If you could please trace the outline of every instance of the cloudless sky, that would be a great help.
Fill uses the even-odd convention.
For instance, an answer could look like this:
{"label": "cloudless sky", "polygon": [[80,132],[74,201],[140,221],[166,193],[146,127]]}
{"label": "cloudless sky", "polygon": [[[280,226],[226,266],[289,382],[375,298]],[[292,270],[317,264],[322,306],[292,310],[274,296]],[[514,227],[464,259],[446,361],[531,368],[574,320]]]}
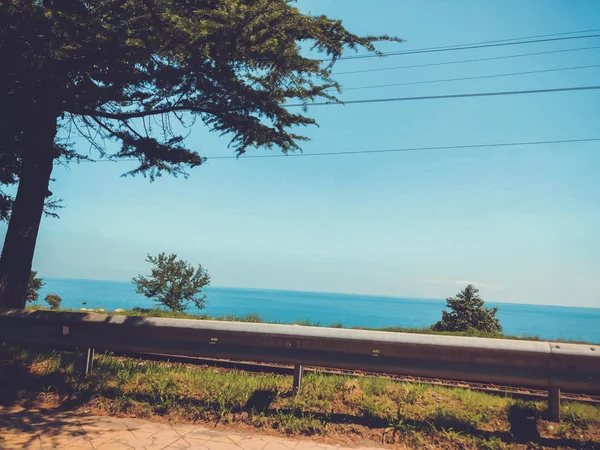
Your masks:
{"label": "cloudless sky", "polygon": [[[60,220],[43,218],[34,264],[41,276],[125,280],[149,269],[144,260],[146,253],[173,252],[207,268],[217,286],[365,293],[417,297],[447,297],[471,281],[480,287],[484,298],[492,301],[600,307],[600,142],[574,144],[292,158],[212,160],[191,172],[189,179],[164,177],[152,183],[142,177],[120,178],[131,163],[84,163],[56,167],[51,191],[65,201]],[[303,145],[304,153],[587,138],[600,138],[600,91],[584,91],[552,94],[317,107],[308,108],[321,126],[304,130],[311,141]],[[600,2],[593,0],[416,1],[302,0],[297,3],[303,11],[342,19],[346,27],[357,34],[392,34],[407,40],[403,44],[381,43],[381,50],[396,51],[600,28]],[[600,48],[530,57],[344,75],[337,78],[345,88],[600,64]],[[341,98],[355,99],[600,85],[600,67],[521,76],[348,91]],[[334,72],[403,66],[600,45],[600,37],[472,50],[340,61]],[[233,155],[226,139],[197,125],[187,142],[204,156]],[[249,155],[265,154],[266,150],[252,150]]]}

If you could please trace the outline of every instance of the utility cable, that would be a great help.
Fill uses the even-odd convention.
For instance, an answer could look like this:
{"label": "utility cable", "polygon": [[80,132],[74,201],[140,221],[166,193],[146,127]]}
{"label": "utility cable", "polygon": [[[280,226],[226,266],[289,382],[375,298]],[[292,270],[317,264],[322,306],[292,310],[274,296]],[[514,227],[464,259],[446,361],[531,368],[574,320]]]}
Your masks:
{"label": "utility cable", "polygon": [[[536,39],[513,42],[504,42],[492,44],[470,45],[445,47],[424,49],[410,50],[405,51],[389,52],[382,55],[372,54],[350,56],[339,58],[338,61],[354,60],[359,59],[375,58],[404,55],[431,53],[462,50],[468,50],[484,48],[500,47],[507,46],[528,44],[569,40],[579,39],[594,38],[600,37],[600,34],[595,34],[591,35],[574,36],[540,39]],[[325,62],[330,60],[319,60]]]}
{"label": "utility cable", "polygon": [[473,93],[451,94],[423,96],[384,98],[374,99],[352,100],[341,102],[321,102],[302,104],[291,104],[285,106],[292,107],[330,106],[338,105],[375,103],[409,101],[431,100],[461,98],[469,98],[495,96],[524,95],[546,93],[583,91],[590,90],[599,90],[600,86],[594,86],[571,87],[559,88],[555,88],[534,90],[512,91],[501,91]]}
{"label": "utility cable", "polygon": [[[600,142],[600,138],[582,138],[580,139],[573,139],[534,141],[479,144],[456,145],[450,146],[409,147],[388,149],[366,150],[342,151],[315,153],[298,153],[255,155],[227,156],[208,156],[207,161],[216,160],[251,159],[305,157],[333,156],[364,154],[394,153],[423,151],[446,150],[471,149],[482,148],[495,148],[525,146],[554,145],[572,143],[577,143]],[[84,160],[80,162],[122,162],[139,161],[135,158],[128,158],[126,159],[110,159]]]}
{"label": "utility cable", "polygon": [[467,77],[453,78],[407,82],[386,84],[343,88],[343,91],[369,89],[389,87],[412,85],[448,82],[483,79],[524,75],[563,71],[571,70],[575,70],[600,67],[600,64],[594,64],[596,65],[577,66],[558,68],[529,71],[505,73]]}
{"label": "utility cable", "polygon": [[444,146],[422,147],[415,147],[377,150],[365,150],[347,151],[314,153],[293,153],[283,154],[236,156],[223,156],[207,157],[208,161],[216,159],[278,158],[295,157],[335,156],[344,155],[367,154],[409,152],[439,150],[471,149],[478,148],[493,148],[517,146],[526,146],[549,145],[572,143],[597,142],[600,138],[587,138],[583,139],[577,139],[555,140],[544,141],[522,142],[499,143]]}
{"label": "utility cable", "polygon": [[346,75],[351,74],[366,73],[386,71],[406,69],[437,66],[447,65],[468,63],[486,61],[507,59],[524,57],[541,55],[562,53],[576,51],[580,51],[600,48],[600,46],[591,46],[587,47],[581,47],[569,49],[555,50],[539,52],[527,53],[493,57],[479,58],[463,60],[441,62],[421,64],[400,66],[384,68],[368,69],[339,72],[332,73],[332,76]]}

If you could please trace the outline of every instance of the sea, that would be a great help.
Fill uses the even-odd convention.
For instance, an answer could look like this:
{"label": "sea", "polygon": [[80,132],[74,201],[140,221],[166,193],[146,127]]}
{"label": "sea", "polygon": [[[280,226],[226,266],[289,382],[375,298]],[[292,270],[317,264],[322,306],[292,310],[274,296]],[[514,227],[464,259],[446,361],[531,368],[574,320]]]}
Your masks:
{"label": "sea", "polygon": [[[201,310],[194,307],[188,309],[188,313],[214,316],[258,314],[263,320],[290,323],[296,321],[306,321],[324,326],[340,324],[345,327],[360,326],[375,328],[391,327],[418,328],[427,327],[438,321],[445,306],[445,299],[408,298],[351,294],[217,287],[206,287],[207,306]],[[498,306],[497,316],[506,335],[557,340],[579,341],[600,344],[600,308],[587,308],[486,302],[487,306]],[[117,309],[151,308],[156,306],[154,302],[135,292],[135,286],[130,282],[44,278],[45,284],[40,291],[40,305],[48,292],[58,294],[63,300],[61,309],[100,308],[109,311]]]}

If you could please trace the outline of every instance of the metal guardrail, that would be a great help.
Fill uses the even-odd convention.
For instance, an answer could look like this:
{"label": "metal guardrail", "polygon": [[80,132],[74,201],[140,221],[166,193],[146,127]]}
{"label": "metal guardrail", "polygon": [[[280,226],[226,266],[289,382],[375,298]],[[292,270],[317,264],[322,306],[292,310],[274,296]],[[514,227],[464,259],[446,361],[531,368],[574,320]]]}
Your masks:
{"label": "metal guardrail", "polygon": [[[559,420],[560,390],[593,394],[600,394],[600,346],[545,342],[414,334],[283,325],[119,316],[90,313],[9,310],[0,312],[0,340],[9,342],[54,345],[62,347],[98,348],[127,352],[175,354],[185,356],[208,357],[263,362],[295,364],[294,390],[300,388],[302,365],[425,377],[434,377],[478,383],[494,383],[548,390],[551,418]],[[87,359],[91,363],[93,359],[88,351]]]}

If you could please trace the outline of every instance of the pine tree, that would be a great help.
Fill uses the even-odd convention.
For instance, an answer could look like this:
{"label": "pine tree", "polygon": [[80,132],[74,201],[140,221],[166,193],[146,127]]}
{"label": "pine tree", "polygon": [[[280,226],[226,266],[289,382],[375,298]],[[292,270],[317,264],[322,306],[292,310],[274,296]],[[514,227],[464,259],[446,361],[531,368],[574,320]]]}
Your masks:
{"label": "pine tree", "polygon": [[484,307],[484,302],[479,295],[479,290],[470,283],[466,288],[459,293],[455,298],[446,298],[446,305],[452,312],[442,311],[442,319],[431,327],[435,331],[449,331],[464,332],[472,330],[494,333],[498,333],[503,330],[498,320],[495,316],[498,309],[495,307],[490,309]]}
{"label": "pine tree", "polygon": [[[284,106],[290,101],[307,103],[320,98],[335,102],[339,84],[331,78],[331,68],[346,48],[375,51],[374,42],[393,39],[386,36],[359,37],[347,31],[339,20],[303,14],[287,0],[0,0],[0,219],[10,219],[0,262],[0,308],[24,308],[27,284],[42,214],[58,205],[48,188],[54,163],[100,157],[113,160],[134,159],[140,164],[125,175],[141,174],[152,179],[163,174],[187,176],[187,169],[201,165],[206,159],[185,145],[184,134],[196,121],[228,137],[238,156],[251,147],[277,148],[284,152],[296,151],[305,139],[296,129],[316,123],[305,111],[293,112]],[[73,136],[87,137],[96,152],[94,157],[75,147]],[[1,187],[19,184],[15,198]],[[310,50],[317,50],[326,61],[314,57]],[[118,146],[106,146],[112,140]]]}
{"label": "pine tree", "polygon": [[27,286],[27,293],[26,298],[28,302],[32,302],[34,303],[38,301],[39,297],[39,291],[43,286],[45,284],[42,278],[37,278],[37,271],[30,271],[29,279]]}

